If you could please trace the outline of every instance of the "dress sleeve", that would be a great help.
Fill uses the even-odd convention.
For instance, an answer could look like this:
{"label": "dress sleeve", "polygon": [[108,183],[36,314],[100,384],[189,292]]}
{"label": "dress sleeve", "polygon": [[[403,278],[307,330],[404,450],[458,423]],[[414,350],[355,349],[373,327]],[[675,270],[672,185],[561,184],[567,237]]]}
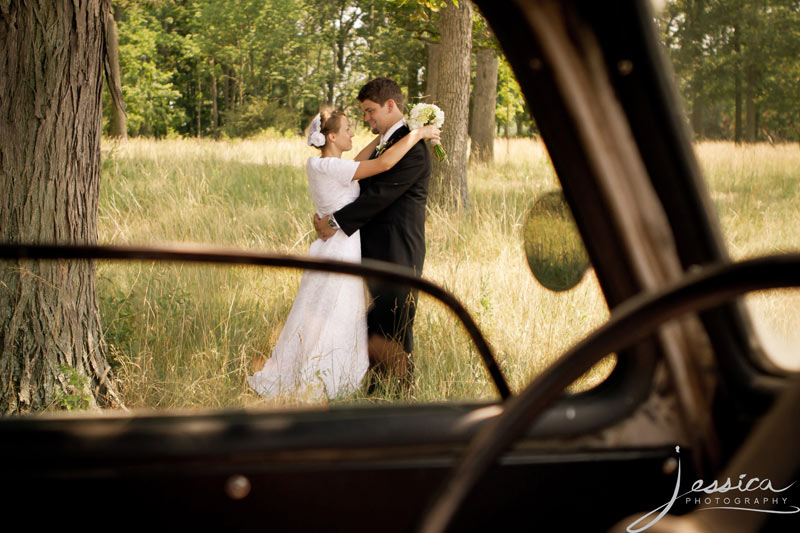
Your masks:
{"label": "dress sleeve", "polygon": [[332,177],[339,183],[343,185],[349,184],[353,178],[360,162],[356,161],[347,160],[339,158],[329,158],[329,171]]}

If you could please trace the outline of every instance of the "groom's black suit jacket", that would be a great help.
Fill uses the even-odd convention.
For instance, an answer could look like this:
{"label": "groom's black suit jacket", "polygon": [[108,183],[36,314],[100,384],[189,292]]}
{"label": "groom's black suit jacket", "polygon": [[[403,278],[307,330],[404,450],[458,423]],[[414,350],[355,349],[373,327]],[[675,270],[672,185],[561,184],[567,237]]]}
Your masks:
{"label": "groom's black suit jacket", "polygon": [[[362,257],[390,262],[414,269],[417,275],[421,275],[425,254],[425,213],[431,170],[431,160],[426,144],[420,140],[393,168],[372,177],[360,180],[360,193],[358,198],[335,213],[334,218],[341,228],[348,236],[360,229]],[[394,132],[387,143],[387,147],[409,133],[408,127],[404,125]]]}

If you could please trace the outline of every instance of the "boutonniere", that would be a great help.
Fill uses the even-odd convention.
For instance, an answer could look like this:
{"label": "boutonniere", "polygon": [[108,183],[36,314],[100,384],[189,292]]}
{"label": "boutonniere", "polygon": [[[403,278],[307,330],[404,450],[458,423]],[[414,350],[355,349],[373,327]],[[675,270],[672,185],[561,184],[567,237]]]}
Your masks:
{"label": "boutonniere", "polygon": [[385,141],[380,143],[376,149],[376,156],[380,156],[386,149],[388,144],[389,143]]}

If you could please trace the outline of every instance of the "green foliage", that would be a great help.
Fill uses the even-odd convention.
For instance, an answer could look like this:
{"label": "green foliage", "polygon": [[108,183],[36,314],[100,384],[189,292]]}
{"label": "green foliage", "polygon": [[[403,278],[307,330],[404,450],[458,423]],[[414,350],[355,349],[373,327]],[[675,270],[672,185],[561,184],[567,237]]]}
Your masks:
{"label": "green foliage", "polygon": [[[363,82],[378,76],[386,76],[397,80],[404,89],[410,106],[425,97],[427,54],[428,44],[438,40],[438,26],[433,16],[434,12],[424,6],[411,2],[394,1],[376,2],[374,10],[366,20],[368,24],[357,30],[358,36],[369,44],[365,53],[355,59],[354,67],[364,73]],[[351,92],[354,99],[359,87],[355,86]]]}
{"label": "green foliage", "polygon": [[248,137],[265,130],[271,128],[281,132],[296,130],[296,117],[295,112],[277,101],[271,101],[265,97],[260,97],[252,100],[225,113],[223,131],[228,137]]}
{"label": "green foliage", "polygon": [[501,49],[488,23],[477,8],[473,10],[473,26],[472,30],[473,40],[473,49],[475,50],[485,48],[493,48],[501,55]]}
{"label": "green foliage", "polygon": [[[323,103],[341,107],[353,106],[359,87],[374,76],[390,76],[402,84],[411,104],[425,95],[428,44],[438,41],[438,11],[452,0],[175,0],[143,1],[119,0],[114,3],[119,30],[122,83],[128,111],[128,127],[130,136],[209,135],[245,136],[269,129],[301,132]],[[800,139],[800,99],[796,98],[800,70],[800,4],[791,0],[670,0],[659,17],[664,39],[673,61],[690,120],[699,137],[778,141]],[[513,75],[501,54],[498,82],[497,123],[502,133],[527,134],[536,131]],[[473,22],[474,48],[498,47],[493,35],[476,8]]]}
{"label": "green foliage", "polygon": [[172,84],[173,72],[165,67],[162,60],[164,47],[180,47],[179,43],[172,42],[169,35],[164,33],[161,23],[141,5],[131,4],[118,24],[119,32],[119,58],[122,71],[122,89],[127,108],[128,134],[162,137],[175,130],[185,120],[183,110],[176,104],[182,93]]}
{"label": "green foliage", "polygon": [[88,377],[77,372],[74,367],[66,365],[60,365],[58,368],[59,372],[64,375],[69,392],[58,390],[54,399],[56,405],[62,409],[71,410],[86,410],[89,406],[89,397],[90,383]]}
{"label": "green foliage", "polygon": [[429,20],[443,8],[450,4],[458,6],[458,0],[391,0],[400,7],[410,8],[409,16],[410,20]]}
{"label": "green foliage", "polygon": [[496,113],[497,126],[510,134],[510,130],[516,126],[518,136],[523,134],[522,128],[526,127],[529,134],[533,133],[536,129],[529,112],[520,87],[507,60],[501,55],[498,59],[498,79]]}
{"label": "green foliage", "polygon": [[[122,83],[128,111],[129,136],[250,136],[266,130],[301,132],[324,103],[341,108],[357,106],[356,95],[363,83],[377,76],[390,76],[401,84],[411,105],[425,96],[428,44],[438,41],[438,10],[452,0],[226,0],[169,0],[147,1],[119,0],[114,3],[119,34]],[[475,48],[497,45],[483,18],[474,10]],[[506,100],[516,98],[512,120],[524,116],[518,89],[505,92]],[[110,98],[106,95],[106,110],[110,110]]]}
{"label": "green foliage", "polygon": [[800,101],[797,97],[800,77],[800,4],[790,0],[671,0],[659,18],[665,43],[670,53],[695,133],[700,137],[756,141],[800,140]]}

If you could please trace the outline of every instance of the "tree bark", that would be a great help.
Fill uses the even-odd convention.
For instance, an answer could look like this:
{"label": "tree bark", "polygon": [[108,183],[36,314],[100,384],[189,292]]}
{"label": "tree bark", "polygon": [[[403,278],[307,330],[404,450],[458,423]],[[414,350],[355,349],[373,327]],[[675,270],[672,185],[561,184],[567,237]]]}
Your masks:
{"label": "tree bark", "polygon": [[744,134],[745,142],[752,143],[756,142],[757,138],[757,111],[755,102],[757,79],[757,74],[751,66],[747,71],[745,82],[746,83],[745,94],[745,130]]}
{"label": "tree bark", "polygon": [[471,157],[474,161],[483,162],[492,162],[494,153],[495,110],[496,106],[498,63],[497,55],[493,49],[487,48],[477,52],[476,56],[477,60],[475,81],[473,91],[473,103],[471,141]]}
{"label": "tree bark", "polygon": [[733,39],[735,55],[734,69],[734,140],[736,144],[741,144],[742,140],[742,66],[741,56],[740,35],[739,24],[735,24],[734,27]]}
{"label": "tree bark", "polygon": [[703,138],[705,134],[704,127],[704,81],[702,67],[702,57],[701,52],[702,40],[705,35],[705,0],[695,0],[688,11],[689,18],[688,22],[689,26],[690,50],[692,57],[691,100],[691,124],[696,138]]}
{"label": "tree bark", "polygon": [[511,122],[510,107],[510,103],[507,103],[506,118],[504,125],[504,133],[506,140],[507,144],[508,143],[510,136],[510,126]]}
{"label": "tree bark", "polygon": [[372,69],[375,59],[375,4],[374,0],[371,0],[369,10],[369,31],[366,37],[368,48],[367,60],[366,65],[368,69],[367,75],[367,79],[370,80],[374,78]]}
{"label": "tree bark", "polygon": [[445,122],[441,133],[442,144],[449,157],[440,163],[434,156],[430,195],[433,202],[455,211],[469,210],[469,201],[467,183],[467,155],[472,35],[472,10],[471,1],[460,1],[458,7],[450,3],[440,11],[440,46],[441,54],[436,92],[438,103],[445,115]]}
{"label": "tree bark", "polygon": [[110,120],[110,136],[122,140],[127,140],[127,125],[126,112],[121,83],[121,77],[118,53],[118,35],[116,21],[114,15],[109,14],[107,18],[106,31],[106,40],[105,67],[106,79],[112,100],[112,110]]}
{"label": "tree bark", "polygon": [[243,59],[239,70],[237,73],[238,97],[238,105],[241,106],[245,104],[245,94],[244,89],[246,85],[246,67],[245,62]]}
{"label": "tree bark", "polygon": [[704,120],[703,81],[700,74],[696,73],[694,78],[691,119],[692,128],[695,135],[695,139],[701,139],[705,137]]}
{"label": "tree bark", "polygon": [[[0,140],[0,240],[9,243],[63,243],[96,244],[100,173],[100,145],[102,125],[102,80],[106,30],[111,10],[109,0],[77,0],[73,2],[0,2]],[[102,338],[95,283],[95,264],[89,261],[40,261],[18,260],[0,264],[0,413],[25,413],[58,406],[59,398],[77,395],[88,406],[105,405],[114,394],[110,384],[110,371]],[[79,376],[77,387],[68,383],[72,374]]]}
{"label": "tree bark", "polygon": [[197,115],[196,120],[197,126],[196,137],[199,139],[201,136],[201,125],[202,103],[202,91],[200,70],[198,67],[197,78],[196,113]]}
{"label": "tree bark", "polygon": [[408,92],[407,90],[408,99],[407,103],[409,107],[415,102],[419,102],[420,92],[420,85],[419,80],[418,65],[413,62],[409,62],[407,70],[407,76]]}
{"label": "tree bark", "polygon": [[428,103],[435,103],[438,99],[437,90],[438,92],[438,79],[440,72],[440,66],[441,46],[437,43],[430,43],[428,47],[428,62],[426,70],[426,96],[425,101]]}
{"label": "tree bark", "polygon": [[[221,67],[221,73],[223,81],[222,85],[223,97],[223,110],[229,110],[234,106],[232,105],[233,97],[232,78],[230,74],[230,70],[223,64]],[[213,67],[213,57],[212,59],[212,77],[216,77],[215,69]]]}
{"label": "tree bark", "polygon": [[212,131],[215,139],[219,139],[219,120],[218,97],[217,78],[214,58],[210,58],[211,86],[212,112]]}

